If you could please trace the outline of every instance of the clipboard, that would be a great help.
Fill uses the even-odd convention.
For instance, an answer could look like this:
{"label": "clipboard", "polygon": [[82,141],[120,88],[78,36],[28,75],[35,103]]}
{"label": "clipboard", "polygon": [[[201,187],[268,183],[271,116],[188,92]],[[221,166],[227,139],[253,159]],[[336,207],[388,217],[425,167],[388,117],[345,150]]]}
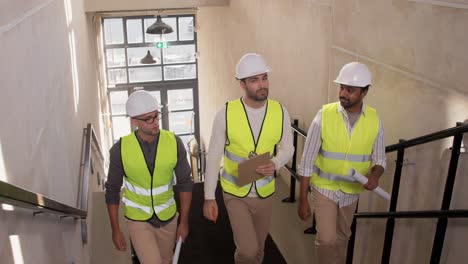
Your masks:
{"label": "clipboard", "polygon": [[256,168],[261,165],[264,165],[270,162],[270,156],[269,152],[266,152],[266,153],[256,156],[245,161],[244,161],[238,165],[238,176],[236,184],[240,187],[246,185],[264,177],[266,176],[260,174],[256,172]]}

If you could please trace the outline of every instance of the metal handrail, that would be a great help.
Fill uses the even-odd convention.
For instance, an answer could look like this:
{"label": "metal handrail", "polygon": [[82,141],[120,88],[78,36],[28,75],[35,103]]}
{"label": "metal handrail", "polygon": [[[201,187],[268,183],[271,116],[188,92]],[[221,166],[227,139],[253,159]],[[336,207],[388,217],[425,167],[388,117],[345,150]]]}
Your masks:
{"label": "metal handrail", "polygon": [[76,219],[85,219],[87,216],[87,212],[78,208],[73,207],[57,201],[42,195],[25,189],[6,182],[0,181],[0,202],[33,210],[34,214],[43,213],[45,212],[62,216],[68,216],[72,217]]}
{"label": "metal handrail", "polygon": [[379,212],[375,213],[367,212],[355,213],[355,218],[438,218],[442,217],[451,218],[468,218],[468,210],[425,210],[423,211],[407,211],[385,212]]}
{"label": "metal handrail", "polygon": [[87,211],[88,203],[88,191],[90,174],[92,173],[92,169],[91,152],[92,146],[96,146],[95,147],[101,159],[104,160],[104,156],[95,132],[93,128],[92,124],[88,123],[85,132],[85,141],[84,158],[83,162],[84,170],[83,177],[81,180],[81,191],[80,208]]}
{"label": "metal handrail", "polygon": [[[75,219],[87,219],[88,190],[90,173],[92,175],[91,152],[93,145],[102,160],[105,159],[95,132],[91,124],[87,124],[87,128],[83,131],[85,132],[84,142],[85,140],[83,165],[84,169],[83,176],[81,180],[81,202],[80,206],[74,207],[60,202],[45,196],[0,180],[0,203],[10,204],[11,205],[32,210],[34,215],[42,213],[48,213],[58,215],[62,218],[67,217],[71,217]],[[83,243],[87,243],[87,230],[86,221],[81,221],[82,231],[82,239]]]}
{"label": "metal handrail", "polygon": [[[93,127],[91,123],[88,123],[85,131],[85,136],[84,155],[82,164],[84,169],[83,176],[81,179],[80,206],[81,209],[87,211],[88,209],[88,204],[89,180],[90,176],[93,172],[93,166],[91,156],[91,152],[93,145],[98,153],[102,161],[104,160],[104,156],[102,151],[100,145]],[[83,244],[87,242],[88,238],[87,225],[86,221],[81,221],[81,228],[82,240]]]}
{"label": "metal handrail", "polygon": [[386,149],[386,153],[397,151],[398,149],[402,149],[435,141],[445,138],[468,132],[468,123],[456,122],[457,126],[444,130],[429,134],[409,140],[402,141],[402,142],[387,146]]}

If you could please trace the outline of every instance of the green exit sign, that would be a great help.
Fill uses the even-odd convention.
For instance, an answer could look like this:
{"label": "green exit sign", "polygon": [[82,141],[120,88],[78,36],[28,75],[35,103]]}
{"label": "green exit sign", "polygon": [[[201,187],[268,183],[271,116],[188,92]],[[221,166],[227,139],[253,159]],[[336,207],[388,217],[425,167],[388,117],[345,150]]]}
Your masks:
{"label": "green exit sign", "polygon": [[168,43],[166,42],[156,42],[156,48],[161,48],[159,49],[164,48],[168,48]]}

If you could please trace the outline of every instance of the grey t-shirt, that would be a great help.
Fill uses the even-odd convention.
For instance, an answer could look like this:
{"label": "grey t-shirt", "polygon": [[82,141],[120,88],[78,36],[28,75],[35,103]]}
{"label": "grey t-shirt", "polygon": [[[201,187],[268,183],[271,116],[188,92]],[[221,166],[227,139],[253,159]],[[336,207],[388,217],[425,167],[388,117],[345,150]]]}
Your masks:
{"label": "grey t-shirt", "polygon": [[[121,139],[110,148],[110,162],[107,179],[105,186],[106,190],[105,197],[107,204],[120,204],[120,193],[123,182],[123,178],[125,174],[122,161],[121,152]],[[187,159],[186,151],[180,138],[176,136],[177,146],[177,161],[175,171],[176,179],[177,183],[175,187],[178,192],[191,192],[193,187],[193,180],[191,176],[191,169]],[[140,139],[135,131],[135,133],[145,158],[150,175],[153,175],[159,139],[159,133],[156,137],[154,141],[149,143]],[[170,222],[173,218],[166,221],[160,221],[155,214],[147,221],[155,227],[160,227]]]}

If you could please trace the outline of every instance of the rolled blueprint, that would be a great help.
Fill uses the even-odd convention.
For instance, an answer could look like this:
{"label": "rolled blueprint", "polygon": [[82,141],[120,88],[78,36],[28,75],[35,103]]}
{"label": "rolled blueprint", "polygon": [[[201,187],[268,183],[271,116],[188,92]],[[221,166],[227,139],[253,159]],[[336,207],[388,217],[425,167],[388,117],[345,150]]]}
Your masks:
{"label": "rolled blueprint", "polygon": [[[357,181],[363,185],[364,185],[368,182],[368,178],[364,176],[358,172],[354,169],[350,169],[349,171],[349,175],[352,177]],[[386,191],[379,187],[377,187],[372,191],[374,192],[383,198],[387,200],[390,200],[390,194],[386,192]]]}
{"label": "rolled blueprint", "polygon": [[176,247],[175,252],[173,258],[172,264],[177,264],[178,262],[179,257],[180,253],[180,251],[182,243],[182,237],[179,237]]}

